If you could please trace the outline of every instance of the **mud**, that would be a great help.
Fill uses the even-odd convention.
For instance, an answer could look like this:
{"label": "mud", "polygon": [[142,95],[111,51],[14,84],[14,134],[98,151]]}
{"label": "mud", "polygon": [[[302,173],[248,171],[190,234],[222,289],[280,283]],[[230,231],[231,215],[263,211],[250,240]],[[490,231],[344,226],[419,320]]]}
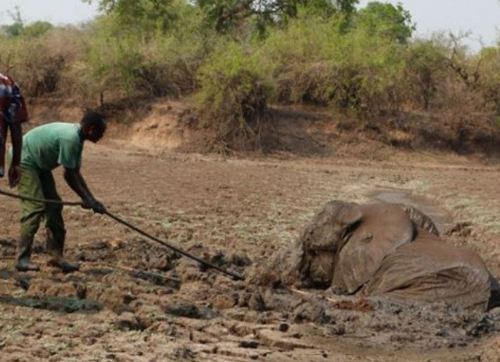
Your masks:
{"label": "mud", "polygon": [[[37,239],[34,260],[43,264],[40,273],[17,273],[12,270],[18,226],[19,208],[16,201],[1,199],[0,210],[3,222],[0,227],[0,354],[3,361],[50,360],[117,361],[326,361],[497,361],[500,344],[500,308],[495,308],[485,313],[467,312],[442,304],[400,306],[383,300],[340,297],[328,291],[282,289],[270,284],[258,286],[250,281],[236,282],[212,270],[203,270],[196,264],[148,241],[108,219],[80,209],[64,209],[68,235],[66,256],[83,264],[78,273],[65,275],[47,266],[42,233]],[[225,159],[203,156],[149,153],[121,144],[109,143],[103,146],[86,145],[84,171],[90,185],[111,211],[142,228],[181,247],[185,250],[241,274],[248,275],[256,268],[270,263],[272,254],[295,241],[308,220],[328,199],[339,198],[365,202],[373,197],[409,198],[420,207],[421,197],[431,199],[437,215],[443,210],[439,228],[456,236],[455,244],[470,247],[479,253],[495,276],[500,276],[499,224],[496,219],[500,203],[496,180],[500,172],[495,166],[482,166],[464,159],[446,159],[439,162],[425,158],[408,161],[406,154],[389,162],[315,159]],[[57,178],[63,198],[75,199],[58,174]],[[401,194],[380,194],[381,190],[398,190]]]}

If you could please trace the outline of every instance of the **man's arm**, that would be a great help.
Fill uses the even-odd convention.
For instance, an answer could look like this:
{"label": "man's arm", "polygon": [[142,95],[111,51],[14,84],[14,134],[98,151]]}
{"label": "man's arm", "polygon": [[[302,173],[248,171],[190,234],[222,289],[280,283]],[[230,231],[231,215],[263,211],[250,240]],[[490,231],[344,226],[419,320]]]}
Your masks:
{"label": "man's arm", "polygon": [[90,191],[85,181],[78,168],[74,169],[64,168],[64,177],[67,183],[73,191],[79,195],[83,202],[83,206],[86,208],[91,208],[95,212],[100,213],[104,213],[106,210],[104,206],[98,201],[94,197]]}
{"label": "man's arm", "polygon": [[14,187],[19,183],[21,171],[20,170],[20,164],[22,144],[22,132],[21,123],[17,122],[13,122],[9,124],[10,132],[11,130],[12,149],[13,149],[11,165],[9,169],[9,181],[10,187]]}

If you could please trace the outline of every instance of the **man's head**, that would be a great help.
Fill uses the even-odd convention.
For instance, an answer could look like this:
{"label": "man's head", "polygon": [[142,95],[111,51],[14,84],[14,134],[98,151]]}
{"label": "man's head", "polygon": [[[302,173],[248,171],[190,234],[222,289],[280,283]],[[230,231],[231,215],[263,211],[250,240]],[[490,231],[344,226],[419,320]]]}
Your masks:
{"label": "man's head", "polygon": [[96,112],[92,111],[87,111],[80,122],[82,132],[85,140],[88,140],[94,143],[98,142],[104,134],[106,130],[106,124],[104,120],[102,115]]}

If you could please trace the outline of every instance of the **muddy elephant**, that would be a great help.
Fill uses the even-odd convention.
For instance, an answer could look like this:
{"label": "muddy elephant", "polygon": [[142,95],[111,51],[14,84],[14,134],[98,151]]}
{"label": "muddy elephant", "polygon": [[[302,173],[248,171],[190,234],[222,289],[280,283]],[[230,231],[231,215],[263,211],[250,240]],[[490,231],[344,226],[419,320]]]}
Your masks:
{"label": "muddy elephant", "polygon": [[457,248],[440,239],[438,231],[431,219],[417,209],[403,205],[386,203],[360,204],[334,200],[328,203],[306,227],[297,243],[296,250],[284,264],[288,268],[283,274],[283,279],[287,282],[294,280],[305,286],[320,288],[331,288],[336,294],[352,294],[379,295],[390,296],[395,300],[432,301],[440,300],[468,308],[485,308],[490,305],[495,283],[480,257],[474,252]]}

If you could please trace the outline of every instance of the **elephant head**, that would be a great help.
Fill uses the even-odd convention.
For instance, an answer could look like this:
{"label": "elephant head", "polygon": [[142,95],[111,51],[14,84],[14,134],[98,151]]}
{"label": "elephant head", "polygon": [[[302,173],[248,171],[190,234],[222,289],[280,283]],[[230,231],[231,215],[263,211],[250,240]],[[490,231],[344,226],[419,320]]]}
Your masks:
{"label": "elephant head", "polygon": [[334,261],[337,254],[342,248],[344,244],[348,239],[350,232],[362,218],[362,214],[361,210],[357,204],[333,200],[327,203],[325,206],[306,227],[301,237],[299,242],[302,253],[299,268],[302,279],[312,286],[321,287],[328,287],[331,285],[335,266]]}

